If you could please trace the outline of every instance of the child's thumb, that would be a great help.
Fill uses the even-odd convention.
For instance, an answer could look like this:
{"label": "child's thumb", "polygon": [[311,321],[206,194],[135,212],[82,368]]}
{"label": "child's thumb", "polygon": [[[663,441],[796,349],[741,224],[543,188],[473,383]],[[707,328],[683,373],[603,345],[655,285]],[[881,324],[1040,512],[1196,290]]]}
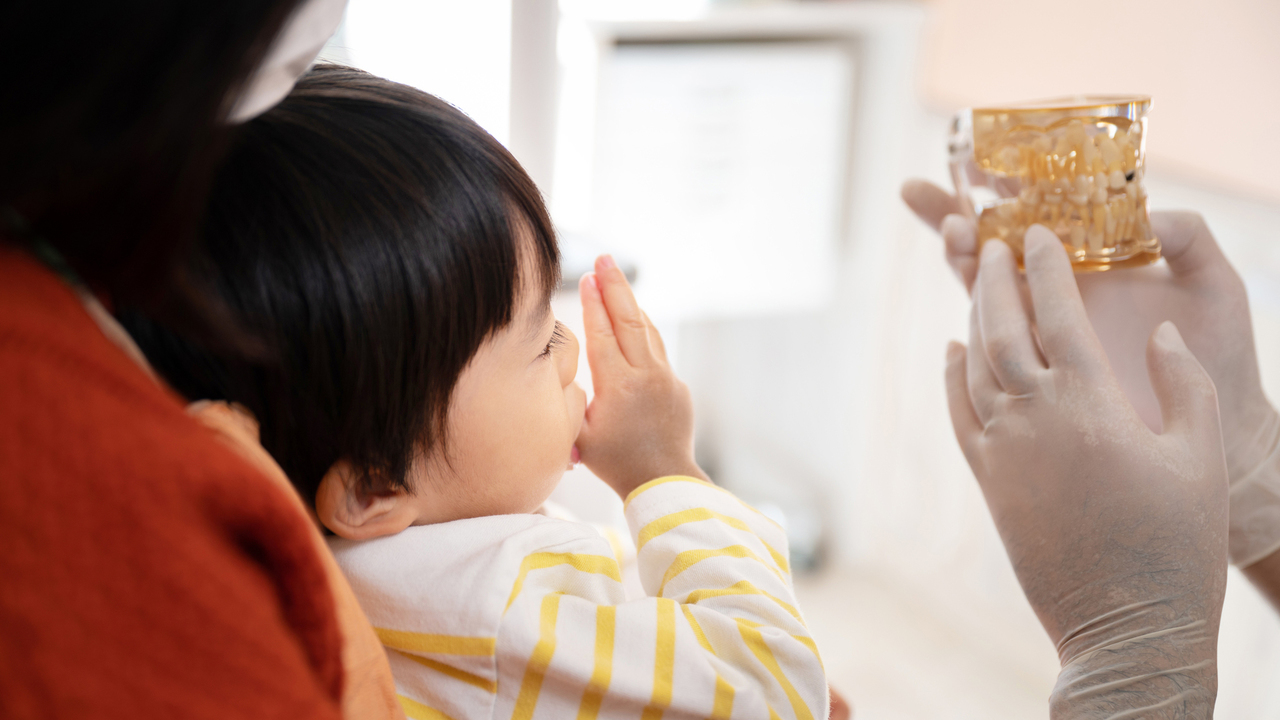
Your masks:
{"label": "child's thumb", "polygon": [[1150,379],[1160,406],[1165,434],[1182,434],[1202,432],[1219,433],[1219,422],[1216,389],[1210,377],[1187,347],[1176,327],[1167,320],[1156,328],[1148,342],[1147,359]]}

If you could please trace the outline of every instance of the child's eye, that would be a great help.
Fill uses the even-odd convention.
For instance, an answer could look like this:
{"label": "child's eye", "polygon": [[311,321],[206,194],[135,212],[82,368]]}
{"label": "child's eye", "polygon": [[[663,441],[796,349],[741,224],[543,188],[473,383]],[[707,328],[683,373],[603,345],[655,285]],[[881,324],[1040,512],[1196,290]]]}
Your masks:
{"label": "child's eye", "polygon": [[550,339],[546,346],[539,357],[546,357],[550,355],[554,349],[563,345],[566,339],[564,332],[565,327],[561,322],[557,321]]}

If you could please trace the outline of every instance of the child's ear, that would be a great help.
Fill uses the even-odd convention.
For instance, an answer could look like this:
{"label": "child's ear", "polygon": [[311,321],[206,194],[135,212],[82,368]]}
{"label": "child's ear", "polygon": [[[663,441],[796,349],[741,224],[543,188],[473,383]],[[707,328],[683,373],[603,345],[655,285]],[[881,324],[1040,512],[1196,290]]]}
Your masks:
{"label": "child's ear", "polygon": [[416,515],[405,491],[399,489],[383,494],[368,494],[359,488],[357,471],[345,460],[339,460],[328,471],[319,484],[316,496],[316,510],[320,521],[337,535],[347,539],[360,540],[396,534],[413,524]]}

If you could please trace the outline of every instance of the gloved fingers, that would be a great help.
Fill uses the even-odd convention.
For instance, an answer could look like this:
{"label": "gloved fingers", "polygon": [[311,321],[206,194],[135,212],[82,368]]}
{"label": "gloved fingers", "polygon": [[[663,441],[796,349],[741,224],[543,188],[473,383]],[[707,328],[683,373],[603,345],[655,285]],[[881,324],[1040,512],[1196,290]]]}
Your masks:
{"label": "gloved fingers", "polygon": [[1033,338],[1031,322],[1024,307],[1019,285],[1019,275],[1012,251],[1004,242],[994,241],[985,243],[981,255],[978,278],[979,290],[974,297],[984,350],[991,369],[1000,385],[1008,394],[1019,395],[1031,392],[1036,386],[1036,374],[1045,368],[1041,360]]}
{"label": "gloved fingers", "polygon": [[961,215],[962,206],[955,196],[929,181],[912,179],[903,184],[901,195],[908,206],[920,219],[943,236],[946,259],[967,290],[971,290],[977,271],[977,255],[976,228],[973,222]]}
{"label": "gloved fingers", "polygon": [[1106,358],[1086,313],[1069,259],[1061,242],[1053,232],[1038,223],[1027,230],[1024,237],[1024,262],[1041,348],[1049,369],[1068,364],[1080,369],[1093,372],[1106,369]]}
{"label": "gloved fingers", "polygon": [[940,231],[944,241],[946,260],[960,279],[967,291],[972,291],[978,268],[977,235],[975,223],[959,214],[950,214],[945,217],[941,224]]}
{"label": "gloved fingers", "polygon": [[963,344],[951,341],[947,348],[945,377],[949,412],[957,440],[970,466],[977,474],[980,457],[977,451],[977,445],[983,433],[983,425],[975,412],[970,398],[967,373],[967,349]]}
{"label": "gloved fingers", "polygon": [[1165,434],[1188,435],[1205,429],[1211,423],[1214,431],[1218,430],[1218,408],[1216,390],[1211,378],[1188,348],[1173,323],[1167,321],[1160,324],[1152,334],[1147,347],[1147,362],[1152,385],[1160,405]]}
{"label": "gloved fingers", "polygon": [[1200,213],[1185,211],[1162,211],[1151,214],[1152,230],[1161,243],[1161,254],[1166,260],[1172,273],[1176,276],[1186,275],[1198,271],[1230,265]]}
{"label": "gloved fingers", "polygon": [[978,304],[976,298],[970,312],[970,339],[967,350],[966,367],[966,375],[967,389],[971,404],[980,423],[984,426],[990,421],[994,413],[995,403],[1003,391],[999,382],[990,367],[978,315]]}
{"label": "gloved fingers", "polygon": [[901,189],[901,196],[910,209],[924,222],[936,231],[940,231],[942,222],[947,215],[961,212],[961,207],[955,196],[929,181],[918,179],[912,179],[905,182]]}

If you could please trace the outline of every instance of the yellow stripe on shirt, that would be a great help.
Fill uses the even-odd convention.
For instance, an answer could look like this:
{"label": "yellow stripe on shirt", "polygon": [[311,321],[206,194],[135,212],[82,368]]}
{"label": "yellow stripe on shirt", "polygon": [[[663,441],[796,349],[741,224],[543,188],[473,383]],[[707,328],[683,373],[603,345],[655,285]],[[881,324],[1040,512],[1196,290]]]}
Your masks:
{"label": "yellow stripe on shirt", "polygon": [[748,525],[740,519],[725,515],[707,508],[692,508],[683,511],[666,515],[645,525],[638,534],[637,551],[654,538],[686,523],[715,519],[739,530],[750,533],[751,531]]}
{"label": "yellow stripe on shirt", "polygon": [[804,621],[796,608],[783,600],[759,588],[748,581],[743,580],[727,588],[696,590],[687,595],[685,602],[689,604],[696,604],[701,601],[709,598],[732,595],[758,595],[768,598],[785,610],[804,626]]}
{"label": "yellow stripe on shirt", "polygon": [[739,622],[738,625],[740,634],[751,651],[777,681],[786,695],[798,720],[813,720],[813,715],[806,704],[782,670],[760,631],[750,625]]}
{"label": "yellow stripe on shirt", "polygon": [[[638,534],[637,552],[651,540],[658,536],[687,523],[708,520],[717,520],[744,532],[755,534],[744,521],[706,508],[694,508],[670,514],[649,523]],[[790,572],[788,560],[761,537],[757,537],[767,550],[779,568],[785,572]]]}
{"label": "yellow stripe on shirt", "polygon": [[528,573],[532,570],[543,569],[560,565],[569,565],[578,571],[604,575],[621,583],[620,569],[616,560],[609,557],[594,555],[567,553],[552,553],[544,552],[531,554],[523,559],[518,575],[506,606],[508,610],[522,589],[523,583]]}
{"label": "yellow stripe on shirt", "polygon": [[529,720],[533,715],[546,671],[554,654],[556,642],[556,627],[560,594],[555,593],[544,596],[541,607],[539,639],[527,664],[511,720]]}
{"label": "yellow stripe on shirt", "polygon": [[[731,717],[735,692],[734,688],[717,672],[715,672],[715,692],[710,720],[727,720]],[[712,656],[716,655],[709,641],[688,604],[680,606],[700,645]]]}
{"label": "yellow stripe on shirt", "polygon": [[620,534],[616,529],[607,526],[600,529],[603,536],[609,544],[615,559],[621,568],[625,560],[625,547]]}
{"label": "yellow stripe on shirt", "polygon": [[697,621],[690,607],[681,604],[681,608],[694,633],[696,638],[704,649],[714,656],[715,654],[711,645],[700,625]]}
{"label": "yellow stripe on shirt", "polygon": [[674,578],[692,566],[704,560],[716,557],[729,557],[755,560],[773,573],[785,583],[785,577],[776,569],[764,561],[750,549],[740,544],[717,549],[703,549],[691,550],[679,553],[668,568],[659,587],[657,595],[661,598],[666,585]]}
{"label": "yellow stripe on shirt", "polygon": [[384,646],[392,649],[410,653],[444,654],[468,656],[491,656],[495,654],[496,638],[475,636],[461,636],[420,633],[379,628],[375,628],[375,632]]}
{"label": "yellow stripe on shirt", "polygon": [[442,674],[491,693],[496,692],[496,682],[492,680],[478,676],[438,661],[393,649],[397,653],[417,663]]}
{"label": "yellow stripe on shirt", "polygon": [[760,540],[775,562],[785,573],[790,573],[789,563],[786,557],[780,553],[773,547],[761,538]]}
{"label": "yellow stripe on shirt", "polygon": [[641,720],[659,720],[671,702],[675,656],[675,602],[670,600],[657,599],[656,613],[657,619],[654,680],[651,699],[641,715]]}
{"label": "yellow stripe on shirt", "polygon": [[[813,638],[794,634],[789,634],[792,638],[809,648],[822,667],[825,668],[816,644]],[[753,628],[763,627],[764,624],[740,618],[735,618],[736,622],[741,625],[746,625]]]}
{"label": "yellow stripe on shirt", "polygon": [[511,597],[507,597],[507,609],[511,609],[511,603],[516,601],[516,597],[525,586],[525,576],[532,570],[541,570],[559,565],[567,565],[576,570],[601,575],[622,582],[622,571],[618,569],[618,561],[602,555],[578,555],[572,552],[534,552],[520,562],[520,574],[516,575],[516,583],[511,589]]}
{"label": "yellow stripe on shirt", "polygon": [[396,695],[397,699],[409,720],[453,720],[451,717],[444,713],[403,695]]}
{"label": "yellow stripe on shirt", "polygon": [[594,720],[598,715],[601,704],[611,682],[612,658],[613,654],[616,611],[615,606],[597,606],[596,627],[595,663],[591,677],[580,705],[578,720]]}
{"label": "yellow stripe on shirt", "polygon": [[728,492],[710,483],[688,476],[669,476],[652,480],[643,484],[631,492],[624,500],[624,511],[628,508],[631,502],[640,495],[657,486],[673,482],[689,482],[698,483],[704,486],[714,488],[723,492]]}
{"label": "yellow stripe on shirt", "polygon": [[636,497],[657,486],[672,482],[687,482],[696,483],[704,487],[711,488],[728,495],[738,502],[741,506],[755,513],[782,531],[781,524],[742,501],[730,492],[712,483],[688,476],[670,476],[652,480],[645,483],[631,492],[624,500],[624,512]]}
{"label": "yellow stripe on shirt", "polygon": [[809,648],[819,662],[820,666],[825,670],[825,665],[823,662],[816,644],[813,638],[792,634],[792,637],[799,642]]}

